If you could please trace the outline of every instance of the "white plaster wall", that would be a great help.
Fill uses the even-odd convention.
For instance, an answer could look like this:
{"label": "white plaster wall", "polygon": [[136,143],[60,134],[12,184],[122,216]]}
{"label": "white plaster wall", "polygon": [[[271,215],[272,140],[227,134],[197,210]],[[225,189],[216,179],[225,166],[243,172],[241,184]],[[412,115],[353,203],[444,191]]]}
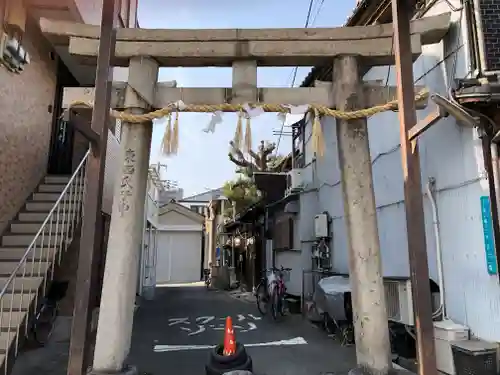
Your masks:
{"label": "white plaster wall", "polygon": [[[440,219],[447,311],[450,318],[471,328],[473,334],[485,340],[500,341],[500,290],[496,276],[489,276],[486,269],[479,196],[488,194],[479,140],[475,131],[458,125],[453,119],[449,118],[440,121],[421,136],[419,141],[423,191],[429,177],[435,177],[437,185],[437,202]],[[399,145],[399,125],[396,113],[378,114],[369,120],[369,136],[382,256],[384,276],[409,276],[401,160]],[[301,197],[301,237],[303,241],[312,238],[311,215],[326,210],[333,218],[333,266],[336,271],[348,273],[348,258],[336,135],[335,120],[326,119],[322,122],[327,151],[324,159],[314,161],[313,153],[308,149],[306,160],[311,186],[318,189],[317,193],[313,192]],[[426,85],[431,91],[446,94],[448,77],[462,78],[469,74],[467,52],[465,21],[459,26],[460,12],[453,12],[453,18],[457,25],[444,42],[423,48],[423,54],[414,65],[414,75],[419,84]],[[424,196],[428,259],[431,278],[437,281],[435,241],[429,199]],[[366,76],[365,80],[386,79],[388,67],[373,68]],[[439,2],[427,15],[451,11],[446,2]],[[395,84],[395,73],[392,67],[389,77],[389,84]],[[418,119],[422,118],[429,112],[430,108],[418,112]],[[303,242],[302,251],[307,252],[310,246]],[[457,51],[444,61],[440,61],[453,51]],[[310,133],[311,125],[309,121],[306,131]],[[309,265],[305,260],[302,266],[306,269]],[[308,196],[317,196],[317,202]],[[459,2],[455,0],[454,5],[459,7]]]}
{"label": "white plaster wall", "polygon": [[287,293],[297,296],[300,296],[302,292],[302,281],[303,265],[306,260],[302,258],[306,253],[301,250],[300,243],[300,235],[299,231],[300,225],[300,221],[298,215],[294,219],[294,250],[282,251],[276,252],[275,259],[275,266],[278,268],[283,267],[293,269],[290,273],[290,278],[286,283]]}
{"label": "white plaster wall", "polygon": [[280,251],[276,253],[275,259],[276,267],[280,268],[282,266],[286,268],[292,268],[292,271],[290,273],[290,280],[286,281],[287,293],[294,295],[299,296],[301,295],[302,283],[302,278],[301,271],[302,273],[301,251]]}

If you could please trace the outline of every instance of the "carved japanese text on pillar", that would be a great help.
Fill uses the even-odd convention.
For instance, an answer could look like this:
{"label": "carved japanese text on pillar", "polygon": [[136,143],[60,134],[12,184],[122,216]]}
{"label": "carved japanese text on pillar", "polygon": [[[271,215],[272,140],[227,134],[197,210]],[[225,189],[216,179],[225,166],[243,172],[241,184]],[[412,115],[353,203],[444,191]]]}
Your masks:
{"label": "carved japanese text on pillar", "polygon": [[133,174],[135,173],[136,153],[135,151],[129,148],[125,152],[124,164],[122,172],[122,176],[120,190],[120,199],[119,210],[121,215],[130,210],[130,204],[129,200],[132,194],[133,189],[132,180]]}

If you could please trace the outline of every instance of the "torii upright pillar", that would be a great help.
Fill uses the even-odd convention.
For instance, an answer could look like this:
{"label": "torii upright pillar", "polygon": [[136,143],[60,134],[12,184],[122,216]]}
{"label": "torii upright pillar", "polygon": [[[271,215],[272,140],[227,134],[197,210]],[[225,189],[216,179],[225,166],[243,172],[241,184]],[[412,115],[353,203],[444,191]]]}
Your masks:
{"label": "torii upright pillar", "polygon": [[[354,327],[358,368],[351,372],[354,374],[387,375],[392,368],[386,306],[383,281],[379,239],[368,135],[367,118],[350,120],[337,120],[337,131],[338,147],[348,244],[350,281],[352,293]],[[333,69],[334,95],[336,108],[347,112],[364,106],[363,82],[360,73],[360,62],[357,56],[341,56],[335,60]]]}
{"label": "torii upright pillar", "polygon": [[[101,301],[92,374],[136,374],[136,369],[132,367],[124,368],[130,348],[134,311],[134,301],[136,292],[143,226],[139,224],[144,216],[147,179],[152,133],[152,123],[133,124],[125,122],[122,125],[122,148],[120,158],[121,171],[115,185],[113,204],[113,214],[111,220]],[[140,57],[130,59],[129,76],[129,85],[126,90],[125,106],[129,112],[136,114],[142,113],[150,107],[153,100],[158,74],[158,63],[150,58]]]}

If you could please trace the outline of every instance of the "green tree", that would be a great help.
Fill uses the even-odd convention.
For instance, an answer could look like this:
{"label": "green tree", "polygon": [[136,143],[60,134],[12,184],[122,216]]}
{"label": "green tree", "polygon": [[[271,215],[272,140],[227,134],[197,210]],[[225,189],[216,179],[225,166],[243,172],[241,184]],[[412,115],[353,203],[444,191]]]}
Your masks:
{"label": "green tree", "polygon": [[[236,213],[240,212],[257,202],[260,198],[260,193],[251,179],[247,177],[242,177],[240,176],[234,180],[228,181],[223,185],[223,195],[229,200],[231,204],[235,203],[235,209]],[[233,208],[230,207],[223,213],[225,217],[232,217],[233,212]]]}

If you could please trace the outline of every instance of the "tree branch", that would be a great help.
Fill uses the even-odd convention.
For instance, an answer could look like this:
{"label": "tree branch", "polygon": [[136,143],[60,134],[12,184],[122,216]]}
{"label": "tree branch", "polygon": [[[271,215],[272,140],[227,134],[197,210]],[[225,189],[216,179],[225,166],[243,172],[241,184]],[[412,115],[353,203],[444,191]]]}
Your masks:
{"label": "tree branch", "polygon": [[233,141],[230,141],[229,143],[231,147],[231,154],[234,154],[238,159],[247,161],[246,160],[242,151],[238,149],[235,145]]}
{"label": "tree branch", "polygon": [[248,152],[251,157],[256,160],[258,160],[259,156],[252,150],[249,150]]}
{"label": "tree branch", "polygon": [[269,143],[271,144],[266,145],[263,150],[263,156],[267,156],[273,152],[275,150],[276,146],[274,143]]}
{"label": "tree branch", "polygon": [[250,167],[252,163],[251,163],[244,159],[243,160],[239,160],[234,157],[230,152],[228,155],[230,161],[237,165],[238,166],[244,168]]}

